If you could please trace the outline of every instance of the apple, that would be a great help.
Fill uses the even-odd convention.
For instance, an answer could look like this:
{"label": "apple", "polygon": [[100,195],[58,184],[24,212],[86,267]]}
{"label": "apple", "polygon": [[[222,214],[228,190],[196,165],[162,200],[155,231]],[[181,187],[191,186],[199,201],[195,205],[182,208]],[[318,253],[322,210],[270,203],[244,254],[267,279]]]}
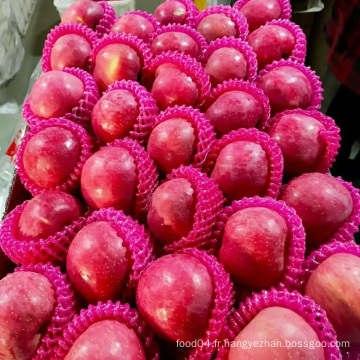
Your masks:
{"label": "apple", "polygon": [[161,337],[174,342],[178,340],[183,341],[190,341],[203,338],[208,325],[212,304],[213,290],[212,279],[206,267],[196,258],[190,255],[184,254],[171,254],[160,258],[150,265],[140,278],[137,289],[136,298],[137,307],[141,315],[156,334]]}
{"label": "apple", "polygon": [[157,19],[161,26],[163,26],[174,23],[179,24],[185,24],[186,19],[187,15],[187,10],[184,4],[178,1],[166,1],[159,5],[156,9],[153,16]]}
{"label": "apple", "polygon": [[230,216],[226,223],[222,239],[222,243],[219,255],[220,262],[224,265],[226,271],[231,275],[238,285],[251,289],[261,290],[278,284],[281,280],[283,276],[285,265],[285,248],[288,230],[287,225],[283,217],[279,215],[276,211],[261,207],[254,207],[240,210]]}
{"label": "apple", "polygon": [[315,302],[325,310],[330,322],[334,326],[339,341],[349,341],[352,346],[360,346],[360,310],[358,307],[358,302],[360,291],[360,285],[358,280],[360,275],[360,258],[351,254],[339,253],[330,256],[320,264],[310,276],[306,285],[305,294],[313,298]]}
{"label": "apple", "polygon": [[232,19],[226,15],[221,13],[214,13],[216,14],[211,14],[205,17],[201,20],[197,26],[197,30],[207,41],[209,43],[219,38],[226,37],[236,36],[237,34],[236,26]]}
{"label": "apple", "polygon": [[211,177],[218,185],[229,201],[238,200],[244,197],[249,197],[257,195],[262,195],[266,187],[268,176],[268,165],[267,154],[259,144],[248,141],[236,141],[225,146],[220,152],[217,158]]}
{"label": "apple", "polygon": [[118,89],[110,91],[104,94],[96,104],[92,112],[91,117],[92,126],[96,137],[103,143],[110,143],[116,139],[120,139],[126,137],[136,122],[137,118],[139,115],[139,104],[136,98],[127,90]]}
{"label": "apple", "polygon": [[84,85],[82,81],[74,75],[61,71],[49,71],[49,72],[42,74],[36,81],[30,93],[30,107],[33,113],[38,116],[46,119],[53,118],[58,118],[63,116],[77,106],[82,98],[84,93]]}
{"label": "apple", "polygon": [[265,73],[258,81],[257,86],[264,91],[265,95],[269,98],[272,114],[284,111],[288,109],[297,109],[295,108],[307,109],[311,104],[313,93],[312,87],[310,81],[302,71],[290,66],[279,66]]}
{"label": "apple", "polygon": [[245,92],[236,90],[232,91],[229,91],[222,94],[217,98],[213,104],[209,106],[205,113],[206,118],[209,119],[218,134],[222,135],[234,130],[241,128],[249,128],[256,127],[263,115],[263,108],[259,101],[253,96]]}
{"label": "apple", "polygon": [[128,13],[120,17],[115,23],[111,29],[111,32],[120,33],[124,33],[136,36],[146,42],[149,42],[152,36],[155,31],[153,24],[147,19],[143,16],[136,14],[132,13]]}
{"label": "apple", "polygon": [[80,23],[87,26],[92,29],[95,29],[96,25],[98,25],[100,21],[104,15],[104,10],[102,6],[95,1],[87,0],[80,0],[82,1],[77,1],[70,5],[65,11],[62,16],[61,23]]}
{"label": "apple", "polygon": [[25,171],[29,178],[42,188],[47,189],[53,188],[66,182],[66,181],[75,169],[76,165],[80,158],[81,148],[81,144],[79,139],[71,130],[60,127],[51,126],[40,131],[30,138],[26,144],[22,160]]}
{"label": "apple", "polygon": [[63,230],[64,227],[69,225],[76,220],[82,215],[83,211],[82,207],[79,201],[71,195],[58,191],[46,191],[36,196],[27,203],[23,209],[17,225],[17,234],[21,240],[36,240],[45,239],[50,236],[54,235],[58,232]]}
{"label": "apple", "polygon": [[115,44],[110,44],[101,49],[96,56],[95,61],[95,65],[93,73],[94,78],[101,91],[105,91],[108,86],[114,83],[118,80],[128,80],[137,81],[138,76],[141,68],[139,55],[133,48],[124,44],[113,43]]}
{"label": "apple", "polygon": [[128,150],[122,147],[107,147],[100,150],[94,154],[85,162],[81,176],[81,188],[83,196],[88,205],[94,209],[113,207],[128,213],[130,212],[135,198],[137,184],[136,165],[133,157]]}
{"label": "apple", "polygon": [[268,131],[269,136],[275,140],[281,149],[284,159],[284,172],[286,176],[291,177],[299,176],[304,173],[309,173],[315,171],[319,161],[326,151],[326,144],[324,138],[319,133],[326,130],[321,122],[309,116],[295,113],[281,116]]}
{"label": "apple", "polygon": [[147,148],[147,152],[154,161],[160,171],[164,173],[168,173],[182,165],[190,165],[195,149],[195,143],[196,139],[193,128],[191,123],[185,119],[177,118],[173,118],[160,123],[154,128],[150,135]]}
{"label": "apple", "polygon": [[248,43],[253,49],[257,56],[258,68],[261,69],[276,60],[284,59],[288,59],[293,51],[296,43],[295,38],[291,32],[282,26],[274,25],[266,25],[256,30],[249,35],[248,39]]}
{"label": "apple", "polygon": [[32,272],[22,271],[14,273],[8,275],[0,281],[0,296],[1,300],[0,311],[0,353],[3,359],[12,360],[22,359],[27,360],[33,359],[35,352],[40,340],[44,328],[52,317],[55,305],[55,293],[52,285],[45,276]]}
{"label": "apple", "polygon": [[115,320],[102,320],[90,325],[76,340],[64,360],[94,360],[98,359],[115,360],[121,359],[126,360],[146,360],[146,356],[142,345],[135,331],[127,326],[127,325]]}
{"label": "apple", "polygon": [[251,346],[239,346],[231,347],[229,353],[228,360],[265,360],[270,359],[285,360],[289,359],[306,360],[325,360],[324,348],[315,346],[313,348],[310,346],[286,346],[286,341],[291,343],[312,344],[319,342],[319,338],[315,331],[306,320],[292,310],[285,308],[276,306],[274,307],[269,307],[260,311],[254,318],[236,337],[234,341],[236,343],[254,344],[254,342],[263,343],[267,341],[271,344],[281,342],[282,346],[278,346],[274,347],[270,346]]}
{"label": "apple", "polygon": [[297,214],[302,220],[306,233],[307,246],[312,247],[316,247],[328,240],[331,236],[346,220],[353,210],[353,203],[351,195],[344,185],[334,178],[326,174],[314,173],[304,174],[297,178],[289,182],[282,194],[282,200],[289,206],[294,208]]}
{"label": "apple", "polygon": [[193,226],[196,202],[196,195],[190,182],[183,178],[178,178],[167,181],[160,185],[155,191],[152,197],[147,218],[147,222],[150,230],[157,240],[164,244],[170,244],[181,239],[182,237],[186,237],[191,230]]}
{"label": "apple", "polygon": [[205,69],[210,76],[211,82],[214,87],[223,82],[227,80],[236,79],[245,79],[248,69],[248,65],[246,60],[243,54],[237,49],[228,47],[224,47],[216,50],[211,54],[206,64]]}

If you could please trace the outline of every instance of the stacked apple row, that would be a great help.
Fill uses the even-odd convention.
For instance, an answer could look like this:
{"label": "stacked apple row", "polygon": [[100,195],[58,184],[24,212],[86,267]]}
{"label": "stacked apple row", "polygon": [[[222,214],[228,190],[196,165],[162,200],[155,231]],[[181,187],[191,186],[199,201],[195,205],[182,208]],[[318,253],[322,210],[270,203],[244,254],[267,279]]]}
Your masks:
{"label": "stacked apple row", "polygon": [[[23,106],[23,115],[30,128],[17,151],[17,170],[21,181],[33,198],[16,207],[3,221],[0,231],[0,248],[18,267],[0,281],[1,354],[7,359],[215,359],[358,359],[360,355],[360,314],[357,305],[360,295],[358,276],[360,269],[360,250],[353,239],[360,223],[360,195],[351,184],[328,174],[340,144],[339,130],[332,119],[320,113],[322,88],[318,76],[304,65],[307,41],[301,29],[289,20],[292,11],[288,0],[239,0],[233,7],[215,6],[199,12],[191,0],[166,0],[152,15],[137,11],[116,18],[107,2],[81,0],[66,9],[61,24],[49,32],[42,56],[42,73]],[[283,346],[250,348],[228,345],[232,342],[284,341],[323,345],[289,347]],[[339,348],[337,340],[350,342],[350,348]]]}

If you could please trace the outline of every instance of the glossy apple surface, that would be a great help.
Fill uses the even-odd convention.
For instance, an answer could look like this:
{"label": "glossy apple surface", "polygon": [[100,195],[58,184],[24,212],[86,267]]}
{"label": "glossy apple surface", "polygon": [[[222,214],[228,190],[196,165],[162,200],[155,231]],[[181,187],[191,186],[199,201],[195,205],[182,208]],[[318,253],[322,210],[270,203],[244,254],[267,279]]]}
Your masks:
{"label": "glossy apple surface", "polygon": [[187,10],[184,4],[178,1],[166,1],[159,5],[154,12],[154,16],[159,22],[162,26],[175,23],[178,24],[185,24],[186,19],[187,15]]}
{"label": "glossy apple surface", "polygon": [[214,13],[216,14],[211,14],[203,18],[197,26],[197,30],[209,43],[219,38],[226,37],[236,36],[237,32],[235,23],[231,19],[231,18],[221,13]]}

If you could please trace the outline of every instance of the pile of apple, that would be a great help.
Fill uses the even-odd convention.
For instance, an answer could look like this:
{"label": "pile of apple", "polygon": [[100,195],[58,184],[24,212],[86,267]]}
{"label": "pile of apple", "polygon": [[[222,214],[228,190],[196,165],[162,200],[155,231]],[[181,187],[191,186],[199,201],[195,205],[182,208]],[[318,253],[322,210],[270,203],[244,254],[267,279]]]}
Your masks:
{"label": "pile of apple", "polygon": [[[351,184],[329,174],[339,147],[339,130],[332,119],[320,113],[322,88],[317,75],[304,65],[306,41],[303,31],[289,20],[292,11],[288,0],[240,0],[233,6],[215,6],[199,12],[191,0],[167,0],[151,15],[137,10],[116,18],[108,2],[77,1],[65,11],[60,25],[51,30],[45,43],[42,60],[42,72],[24,105],[22,114],[30,127],[17,152],[18,176],[33,197],[9,212],[0,229],[1,260],[0,301],[0,358],[8,360],[53,359],[79,360],[240,359],[319,360],[360,359],[360,249],[353,240],[360,223],[360,194]],[[231,346],[231,342],[281,342],[284,346]],[[335,340],[350,341],[350,347],[338,347]],[[296,345],[285,347],[285,340]],[[9,260],[16,264],[14,272]]]}

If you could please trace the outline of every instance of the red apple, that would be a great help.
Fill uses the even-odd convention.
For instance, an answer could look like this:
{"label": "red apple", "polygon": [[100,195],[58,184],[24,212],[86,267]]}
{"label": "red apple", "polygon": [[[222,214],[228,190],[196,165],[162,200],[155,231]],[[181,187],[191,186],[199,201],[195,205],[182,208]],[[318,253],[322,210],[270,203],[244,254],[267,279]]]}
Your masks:
{"label": "red apple", "polygon": [[348,190],[336,179],[325,174],[315,173],[305,174],[291,181],[286,187],[282,195],[282,200],[289,206],[294,208],[301,219],[302,219],[306,234],[307,245],[311,247],[315,247],[323,243],[341,226],[351,213],[353,209],[353,203],[352,198]]}
{"label": "red apple", "polygon": [[213,104],[207,109],[205,114],[206,116],[214,127],[218,134],[222,135],[234,130],[241,128],[249,128],[256,127],[258,123],[262,118],[263,114],[263,109],[259,101],[254,96],[242,91],[229,91],[219,96]]}
{"label": "red apple", "polygon": [[258,87],[264,91],[265,95],[269,98],[271,109],[273,114],[289,109],[301,108],[304,109],[308,108],[311,104],[313,93],[312,87],[310,81],[303,72],[290,66],[281,66],[271,70],[262,76],[258,82]]}
{"label": "red apple", "polygon": [[21,271],[14,273],[8,275],[0,281],[0,296],[1,300],[0,309],[0,353],[2,358],[8,360],[14,360],[21,359],[28,360],[32,359],[40,340],[41,333],[53,314],[55,303],[55,294],[51,284],[46,277],[38,273]]}
{"label": "red apple", "polygon": [[202,338],[205,334],[208,324],[212,304],[213,290],[212,279],[207,269],[199,260],[192,256],[184,254],[172,254],[157,259],[144,273],[140,279],[138,284],[136,296],[136,302],[140,313],[156,334],[168,340],[175,342],[178,340],[183,341],[189,341]]}
{"label": "red apple", "polygon": [[259,144],[247,141],[238,141],[229,144],[224,147],[219,154],[212,172],[211,177],[219,186],[228,200],[238,200],[244,197],[250,197],[256,195],[262,195],[265,189],[267,183],[268,173],[268,165],[267,154]]}
{"label": "red apple", "polygon": [[222,245],[220,251],[220,262],[223,263],[225,268],[237,283],[247,288],[260,290],[275,285],[280,282],[283,276],[285,257],[285,246],[288,229],[284,218],[275,211],[260,207],[254,207],[241,210],[233,214],[226,223],[222,240]]}
{"label": "red apple", "polygon": [[360,346],[360,310],[358,306],[358,301],[360,293],[360,286],[359,282],[360,270],[360,258],[351,254],[339,253],[331,256],[321,263],[311,275],[306,285],[305,293],[314,299],[325,311],[338,336],[338,340],[343,341],[350,341],[352,346]]}
{"label": "red apple", "polygon": [[48,119],[61,117],[72,110],[76,106],[78,105],[84,93],[84,85],[82,81],[74,75],[60,71],[49,71],[49,72],[42,74],[36,81],[30,93],[30,109],[38,116]]}
{"label": "red apple", "polygon": [[74,170],[79,159],[81,150],[81,146],[79,138],[70,130],[60,127],[49,127],[40,131],[30,138],[25,147],[23,158],[23,164],[27,175],[39,186],[45,189],[49,189],[62,184],[66,181]]}
{"label": "red apple", "polygon": [[108,147],[102,149],[91,156],[84,165],[81,177],[81,188],[84,199],[90,207],[97,209],[111,207],[122,210],[128,213],[131,209],[135,196],[137,184],[136,166],[133,157],[126,148],[119,147]]}
{"label": "red apple", "polygon": [[130,328],[126,325],[115,320],[102,320],[90,325],[78,338],[74,343],[64,360],[95,360],[99,359],[114,360],[146,360],[146,356],[142,345],[134,330]]}
{"label": "red apple", "polygon": [[278,0],[251,0],[244,6],[240,10],[246,18],[249,26],[249,31],[251,32],[258,28],[262,25],[264,25],[269,21],[275,20],[280,18],[282,10]]}
{"label": "red apple", "polygon": [[295,39],[292,33],[284,27],[276,25],[266,25],[266,26],[259,28],[249,35],[248,40],[249,45],[252,47],[257,56],[258,66],[261,69],[276,60],[284,59],[288,59],[294,49],[295,43]]}
{"label": "red apple", "polygon": [[195,142],[196,140],[193,127],[187,120],[179,118],[175,118],[164,121],[156,126],[151,133],[148,143],[147,151],[159,169],[164,173],[168,173],[182,165],[190,165],[191,163],[195,148]]}
{"label": "red apple", "polygon": [[209,43],[219,38],[226,37],[236,36],[237,34],[236,27],[235,23],[231,19],[231,18],[224,14],[220,13],[214,13],[216,14],[211,14],[205,17],[201,20],[197,26],[197,30]]}
{"label": "red apple", "polygon": [[196,201],[196,196],[192,187],[189,181],[182,178],[167,181],[158,187],[155,191],[152,197],[147,218],[148,225],[155,238],[165,244],[170,244],[188,235],[192,228],[194,220]]}
{"label": "red apple", "polygon": [[45,239],[50,236],[55,234],[66,226],[70,224],[81,216],[83,212],[82,207],[79,201],[71,195],[57,191],[46,191],[30,200],[24,207],[17,225],[18,227],[17,232],[20,238],[26,240],[36,240]]}
{"label": "red apple", "polygon": [[81,1],[77,1],[69,6],[65,11],[62,17],[61,23],[80,23],[89,27],[90,28],[94,29],[98,24],[104,15],[104,10],[102,6],[95,1],[87,0],[83,0]]}
{"label": "red apple", "polygon": [[101,91],[105,91],[108,86],[114,83],[118,80],[128,80],[137,81],[141,66],[140,63],[140,59],[137,52],[129,46],[124,44],[109,44],[100,50],[97,55],[95,61],[95,67],[93,73],[94,78],[98,85]]}
{"label": "red apple", "polygon": [[[254,342],[262,343],[264,346],[235,346],[230,348],[228,360],[266,360],[270,359],[285,360],[291,359],[304,360],[325,360],[324,348],[315,346],[305,346],[302,344],[315,344],[320,341],[316,332],[306,321],[306,320],[292,310],[276,306],[267,308],[259,312],[255,317],[237,336],[234,341],[235,344],[254,344]],[[301,344],[297,346],[286,346],[286,342]],[[281,342],[282,346],[271,346],[271,344],[277,344]],[[265,346],[267,341],[270,345]]]}
{"label": "red apple", "polygon": [[120,89],[118,90],[113,90],[103,95],[96,104],[91,115],[92,127],[97,138],[103,143],[110,143],[116,139],[120,139],[127,136],[134,125],[139,114],[139,105],[137,100],[129,91]]}
{"label": "red apple", "polygon": [[206,72],[210,75],[211,82],[214,87],[223,82],[227,80],[235,79],[239,79],[241,80],[245,78],[247,74],[247,62],[243,54],[238,50],[234,48],[225,47],[216,50],[211,54],[206,64],[205,68]]}
{"label": "red apple", "polygon": [[284,157],[284,173],[291,178],[306,173],[313,172],[316,168],[318,162],[325,152],[326,144],[323,137],[319,136],[319,132],[326,129],[321,122],[309,116],[298,114],[288,114],[280,117],[271,128],[268,133],[277,143],[281,149]]}
{"label": "red apple", "polygon": [[187,10],[184,4],[178,1],[165,1],[157,7],[154,13],[154,16],[162,26],[175,23],[178,24],[185,24],[186,19],[187,15]]}
{"label": "red apple", "polygon": [[76,290],[89,302],[96,303],[99,301],[115,300],[120,294],[126,280],[129,264],[127,257],[127,249],[122,238],[108,221],[98,221],[87,225],[76,235],[69,248],[66,260],[67,272]]}
{"label": "red apple", "polygon": [[129,13],[122,16],[117,20],[111,29],[111,32],[120,33],[124,33],[136,36],[145,41],[145,42],[149,42],[150,39],[155,31],[153,24],[149,20],[142,16],[137,14],[133,14]]}
{"label": "red apple", "polygon": [[60,70],[66,67],[73,67],[80,68],[86,70],[89,65],[89,60],[92,50],[91,44],[86,40],[83,36],[75,34],[68,34],[59,38],[55,43],[51,51],[51,68],[54,70]]}
{"label": "red apple", "polygon": [[174,51],[187,54],[193,57],[197,57],[200,51],[199,47],[194,39],[188,35],[182,32],[170,31],[172,32],[166,32],[159,35],[152,41],[151,46],[151,50],[154,56],[156,56],[164,52],[169,51]]}

